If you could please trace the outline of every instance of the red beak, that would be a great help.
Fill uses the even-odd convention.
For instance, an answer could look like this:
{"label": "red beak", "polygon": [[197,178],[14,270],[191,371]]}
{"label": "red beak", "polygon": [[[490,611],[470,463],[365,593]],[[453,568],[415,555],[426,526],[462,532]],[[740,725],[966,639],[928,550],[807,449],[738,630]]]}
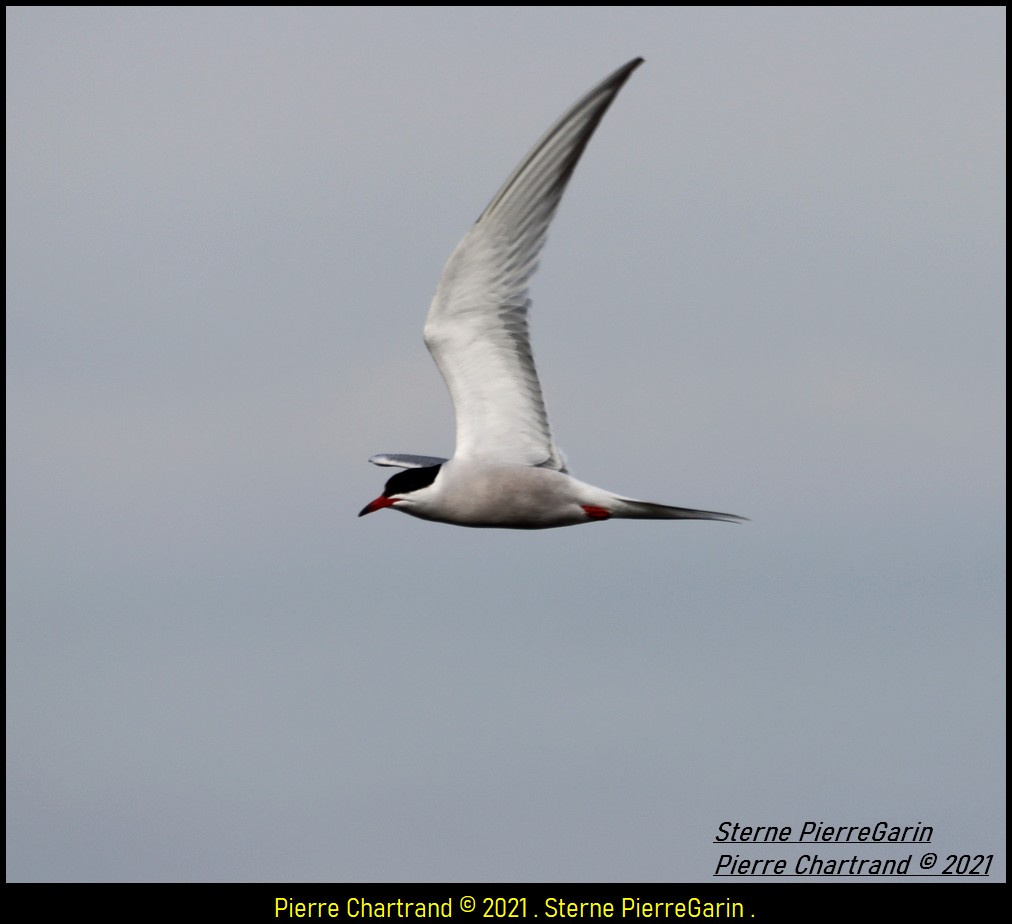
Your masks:
{"label": "red beak", "polygon": [[394,506],[395,501],[388,497],[384,496],[380,496],[365,506],[358,515],[360,517],[386,507]]}

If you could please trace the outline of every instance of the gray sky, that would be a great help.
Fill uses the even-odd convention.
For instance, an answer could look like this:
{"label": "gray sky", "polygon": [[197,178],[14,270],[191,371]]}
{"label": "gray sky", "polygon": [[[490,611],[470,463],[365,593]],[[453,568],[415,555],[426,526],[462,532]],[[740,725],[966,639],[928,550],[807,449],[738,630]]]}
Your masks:
{"label": "gray sky", "polygon": [[[1005,879],[1004,553],[1005,9],[7,9],[7,878],[13,880],[696,880],[714,872],[718,824],[932,824],[938,853],[996,854],[992,877]],[[530,145],[581,94],[634,55],[646,57],[593,138],[558,214],[533,290],[535,344],[557,437],[579,478],[641,499],[745,514],[748,525],[627,521],[537,533],[459,530],[387,512],[355,519],[389,474],[365,463],[377,451],[449,454],[453,444],[452,408],[420,338],[424,315],[444,259]]]}

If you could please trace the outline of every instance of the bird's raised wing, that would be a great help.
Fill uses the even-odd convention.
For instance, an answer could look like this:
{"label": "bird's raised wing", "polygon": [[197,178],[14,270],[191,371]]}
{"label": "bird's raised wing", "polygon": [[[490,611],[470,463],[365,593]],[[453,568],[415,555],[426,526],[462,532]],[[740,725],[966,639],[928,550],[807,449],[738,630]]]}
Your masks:
{"label": "bird's raised wing", "polygon": [[455,410],[457,427],[455,458],[516,463],[565,471],[565,461],[552,436],[529,339],[528,316],[528,282],[535,270],[549,225],[582,152],[617,93],[642,59],[637,58],[624,65],[574,105],[544,136],[511,175],[452,254],[444,268],[425,325],[425,341],[449,389]]}

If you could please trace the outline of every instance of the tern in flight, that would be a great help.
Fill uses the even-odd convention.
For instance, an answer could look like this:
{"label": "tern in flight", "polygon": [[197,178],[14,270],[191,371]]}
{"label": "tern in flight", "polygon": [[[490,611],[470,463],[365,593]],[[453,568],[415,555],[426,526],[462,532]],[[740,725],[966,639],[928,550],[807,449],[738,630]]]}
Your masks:
{"label": "tern in flight", "polygon": [[591,136],[620,89],[644,59],[636,58],[614,72],[567,111],[512,173],[450,257],[443,270],[424,327],[425,342],[449,389],[456,416],[456,445],[452,459],[406,454],[378,454],[369,459],[373,464],[404,469],[388,479],[381,495],[364,507],[359,516],[388,508],[428,520],[469,527],[535,529],[569,526],[618,518],[741,521],[745,518],[729,514],[671,506],[631,499],[579,481],[568,474],[566,459],[553,440],[529,338],[528,313],[531,302],[527,291],[550,225],[569,180]]}

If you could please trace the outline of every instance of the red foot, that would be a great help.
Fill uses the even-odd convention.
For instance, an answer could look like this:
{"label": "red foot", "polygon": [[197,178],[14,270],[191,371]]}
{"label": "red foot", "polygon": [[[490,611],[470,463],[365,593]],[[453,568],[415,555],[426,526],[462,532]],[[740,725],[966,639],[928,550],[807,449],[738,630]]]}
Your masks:
{"label": "red foot", "polygon": [[582,505],[582,508],[585,512],[588,518],[594,520],[604,520],[611,517],[611,512],[602,507],[590,505]]}

